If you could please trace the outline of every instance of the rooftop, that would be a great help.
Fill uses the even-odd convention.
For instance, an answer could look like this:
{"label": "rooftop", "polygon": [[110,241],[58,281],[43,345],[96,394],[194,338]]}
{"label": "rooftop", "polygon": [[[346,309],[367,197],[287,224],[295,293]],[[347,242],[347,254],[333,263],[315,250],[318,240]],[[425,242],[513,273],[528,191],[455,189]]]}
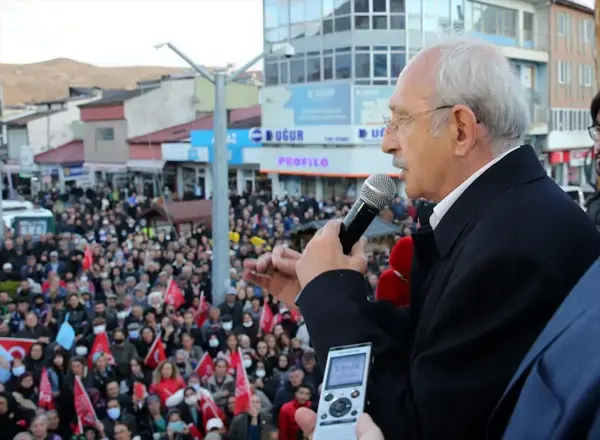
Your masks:
{"label": "rooftop", "polygon": [[74,140],[58,147],[45,152],[38,154],[34,157],[34,161],[39,164],[46,165],[58,165],[70,163],[77,163],[85,161],[84,160],[83,140]]}
{"label": "rooftop", "polygon": [[38,112],[7,121],[6,124],[10,127],[26,127],[28,122],[44,117],[50,116],[57,113],[64,111],[66,111],[63,109],[59,110],[55,110],[40,112]]}
{"label": "rooftop", "polygon": [[79,108],[91,108],[107,106],[112,105],[121,104],[128,100],[136,97],[148,91],[148,89],[143,90],[139,89],[134,90],[109,90],[103,91],[103,96],[101,99],[88,103],[79,106]]}

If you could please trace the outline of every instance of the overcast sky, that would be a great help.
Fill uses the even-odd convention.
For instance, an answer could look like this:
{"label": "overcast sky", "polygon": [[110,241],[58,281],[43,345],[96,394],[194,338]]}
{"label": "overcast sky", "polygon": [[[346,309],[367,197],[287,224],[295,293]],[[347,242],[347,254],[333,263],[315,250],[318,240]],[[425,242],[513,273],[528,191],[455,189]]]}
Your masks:
{"label": "overcast sky", "polygon": [[156,50],[152,47],[159,42],[170,41],[198,63],[213,66],[226,64],[230,62],[240,65],[262,52],[262,0],[186,0],[175,1],[147,0],[0,0],[0,63],[28,63],[61,57],[70,58],[102,66],[146,65],[175,66],[185,66],[184,62],[168,49]]}

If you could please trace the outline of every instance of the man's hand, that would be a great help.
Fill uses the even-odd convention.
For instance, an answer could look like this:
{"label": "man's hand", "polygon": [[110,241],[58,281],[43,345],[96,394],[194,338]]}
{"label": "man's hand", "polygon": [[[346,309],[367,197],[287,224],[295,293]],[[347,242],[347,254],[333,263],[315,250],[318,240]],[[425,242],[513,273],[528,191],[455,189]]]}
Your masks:
{"label": "man's hand", "polygon": [[[356,428],[357,440],[385,440],[381,431],[373,421],[369,414],[363,413],[358,420]],[[306,437],[311,440],[316,424],[316,413],[308,408],[299,408],[295,414],[296,421]]]}
{"label": "man's hand", "polygon": [[296,308],[294,302],[301,289],[299,282],[296,276],[296,262],[300,260],[301,255],[297,252],[291,249],[281,246],[276,246],[272,253],[267,253],[262,255],[257,259],[248,259],[244,260],[244,279],[262,287],[283,303],[290,309]]}
{"label": "man's hand", "polygon": [[363,237],[355,244],[349,256],[344,255],[341,243],[339,239],[341,220],[334,220],[329,222],[311,239],[296,265],[296,273],[302,289],[311,281],[321,274],[332,270],[349,269],[365,274],[367,267],[367,261],[364,249],[366,241]]}

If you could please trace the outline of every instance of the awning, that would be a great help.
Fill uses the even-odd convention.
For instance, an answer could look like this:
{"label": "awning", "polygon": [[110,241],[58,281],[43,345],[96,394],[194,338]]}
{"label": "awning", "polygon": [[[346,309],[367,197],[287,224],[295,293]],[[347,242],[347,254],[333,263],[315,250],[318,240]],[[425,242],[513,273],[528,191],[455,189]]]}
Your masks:
{"label": "awning", "polygon": [[21,171],[21,164],[10,163],[6,163],[2,165],[2,171],[13,174],[20,173]]}
{"label": "awning", "polygon": [[93,172],[101,172],[114,173],[125,172],[127,171],[127,167],[125,163],[115,163],[93,162],[84,162],[83,167],[88,169]]}
{"label": "awning", "polygon": [[161,159],[129,159],[126,165],[127,169],[134,171],[143,172],[153,172],[162,170],[164,166],[165,161]]}

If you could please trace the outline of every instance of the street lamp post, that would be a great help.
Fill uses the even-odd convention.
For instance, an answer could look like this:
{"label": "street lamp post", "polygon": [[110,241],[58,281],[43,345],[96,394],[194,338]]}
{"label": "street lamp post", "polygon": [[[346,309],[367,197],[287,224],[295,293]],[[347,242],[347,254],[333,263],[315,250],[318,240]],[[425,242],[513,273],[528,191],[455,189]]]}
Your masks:
{"label": "street lamp post", "polygon": [[196,63],[172,44],[167,42],[156,45],[155,49],[159,49],[166,46],[192,67],[195,71],[213,84],[215,88],[213,123],[214,136],[212,172],[213,193],[212,200],[212,236],[213,242],[212,265],[212,296],[214,304],[219,304],[225,300],[226,290],[230,285],[229,208],[228,177],[228,167],[227,124],[226,86],[266,56],[274,54],[290,57],[296,53],[290,44],[286,43],[270,46],[262,53],[254,58],[230,75],[228,75],[228,68],[216,68],[213,75],[204,67]]}

